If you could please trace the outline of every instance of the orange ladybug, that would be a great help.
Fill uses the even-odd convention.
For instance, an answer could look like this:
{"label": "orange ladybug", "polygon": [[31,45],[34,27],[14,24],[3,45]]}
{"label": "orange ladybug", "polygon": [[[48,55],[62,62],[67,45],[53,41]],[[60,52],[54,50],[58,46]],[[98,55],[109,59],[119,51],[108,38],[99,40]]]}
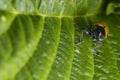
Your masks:
{"label": "orange ladybug", "polygon": [[109,29],[107,25],[108,24],[103,23],[105,22],[99,22],[101,23],[97,23],[93,25],[92,26],[92,27],[88,29],[88,32],[90,36],[91,36],[93,40],[99,41],[103,41],[104,39],[108,37]]}
{"label": "orange ladybug", "polygon": [[94,50],[96,54],[98,54],[96,50],[98,48],[102,45],[100,44],[104,42],[103,41],[107,38],[109,33],[109,29],[106,23],[102,22],[100,22],[95,24],[94,24],[89,27],[86,29],[82,31],[80,41],[78,44],[82,42],[83,40],[83,33],[85,33],[89,35],[92,39],[93,41],[97,41],[97,45],[95,42]]}

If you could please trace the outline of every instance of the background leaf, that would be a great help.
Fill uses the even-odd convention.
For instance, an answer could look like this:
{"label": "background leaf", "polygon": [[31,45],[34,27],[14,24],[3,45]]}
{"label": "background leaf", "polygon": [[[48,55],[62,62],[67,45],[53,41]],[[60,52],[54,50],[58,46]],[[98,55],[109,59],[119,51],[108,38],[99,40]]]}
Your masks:
{"label": "background leaf", "polygon": [[[120,4],[119,0],[111,0],[107,1],[103,0],[1,0],[0,3],[0,80],[119,80],[120,76],[119,71],[120,73],[120,51],[119,47],[120,40],[119,35],[120,35],[119,31],[120,25],[119,20],[120,22],[120,14],[119,16],[120,8]],[[100,53],[99,55],[95,55],[93,48],[94,43],[89,35],[84,34],[84,41],[78,45],[80,38],[81,31],[85,29],[89,26],[97,22],[102,22],[106,22],[109,27],[110,31],[109,36],[98,50]]]}

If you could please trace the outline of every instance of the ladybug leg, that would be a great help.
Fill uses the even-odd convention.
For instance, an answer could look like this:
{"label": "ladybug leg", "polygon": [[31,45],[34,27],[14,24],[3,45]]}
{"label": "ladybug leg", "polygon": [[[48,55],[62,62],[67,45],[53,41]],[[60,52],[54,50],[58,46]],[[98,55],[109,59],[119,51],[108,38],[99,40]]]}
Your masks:
{"label": "ladybug leg", "polygon": [[95,54],[97,55],[101,54],[100,53],[97,49],[101,47],[103,43],[103,41],[98,41],[100,42],[94,43],[93,47],[94,45],[93,49]]}
{"label": "ladybug leg", "polygon": [[83,36],[85,32],[85,34],[89,34],[89,33],[87,29],[83,30],[82,29],[80,36],[80,41],[75,44],[78,45],[83,42]]}

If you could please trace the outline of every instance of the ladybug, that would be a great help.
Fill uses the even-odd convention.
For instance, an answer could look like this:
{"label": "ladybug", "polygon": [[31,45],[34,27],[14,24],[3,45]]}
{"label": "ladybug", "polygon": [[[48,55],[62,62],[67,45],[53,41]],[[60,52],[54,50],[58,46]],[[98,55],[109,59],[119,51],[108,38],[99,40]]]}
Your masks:
{"label": "ladybug", "polygon": [[85,33],[89,35],[93,40],[94,41],[100,41],[100,42],[104,41],[104,39],[108,37],[109,29],[107,25],[103,22],[99,22],[101,23],[97,23],[91,26],[92,27],[87,27],[89,28],[85,30]]}
{"label": "ladybug", "polygon": [[102,22],[100,22],[95,24],[94,24],[87,28],[88,29],[83,30],[81,34],[80,43],[83,41],[83,33],[85,33],[91,37],[93,41],[96,41],[98,43],[96,44],[95,42],[94,46],[94,50],[96,54],[96,49],[100,47],[102,45],[100,44],[104,42],[103,41],[107,38],[109,33],[109,29],[106,23]]}

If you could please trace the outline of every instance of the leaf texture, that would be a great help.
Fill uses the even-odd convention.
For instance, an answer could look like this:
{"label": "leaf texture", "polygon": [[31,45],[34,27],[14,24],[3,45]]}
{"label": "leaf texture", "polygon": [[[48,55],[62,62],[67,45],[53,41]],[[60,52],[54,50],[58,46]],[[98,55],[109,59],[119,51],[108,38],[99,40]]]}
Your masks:
{"label": "leaf texture", "polygon": [[[119,27],[120,29],[120,17],[119,13],[120,11],[119,7],[120,3],[116,0],[112,1],[112,0],[108,1],[100,0],[1,0],[0,3],[0,80],[120,80],[120,51],[119,47],[120,40],[119,36],[120,32]],[[102,45],[98,50],[101,53],[97,56],[94,51],[94,43],[88,34],[83,34],[83,42],[80,42],[81,35],[82,31],[93,24],[97,22],[102,22],[101,21],[105,22],[108,26],[110,31],[108,38],[104,41]]]}

